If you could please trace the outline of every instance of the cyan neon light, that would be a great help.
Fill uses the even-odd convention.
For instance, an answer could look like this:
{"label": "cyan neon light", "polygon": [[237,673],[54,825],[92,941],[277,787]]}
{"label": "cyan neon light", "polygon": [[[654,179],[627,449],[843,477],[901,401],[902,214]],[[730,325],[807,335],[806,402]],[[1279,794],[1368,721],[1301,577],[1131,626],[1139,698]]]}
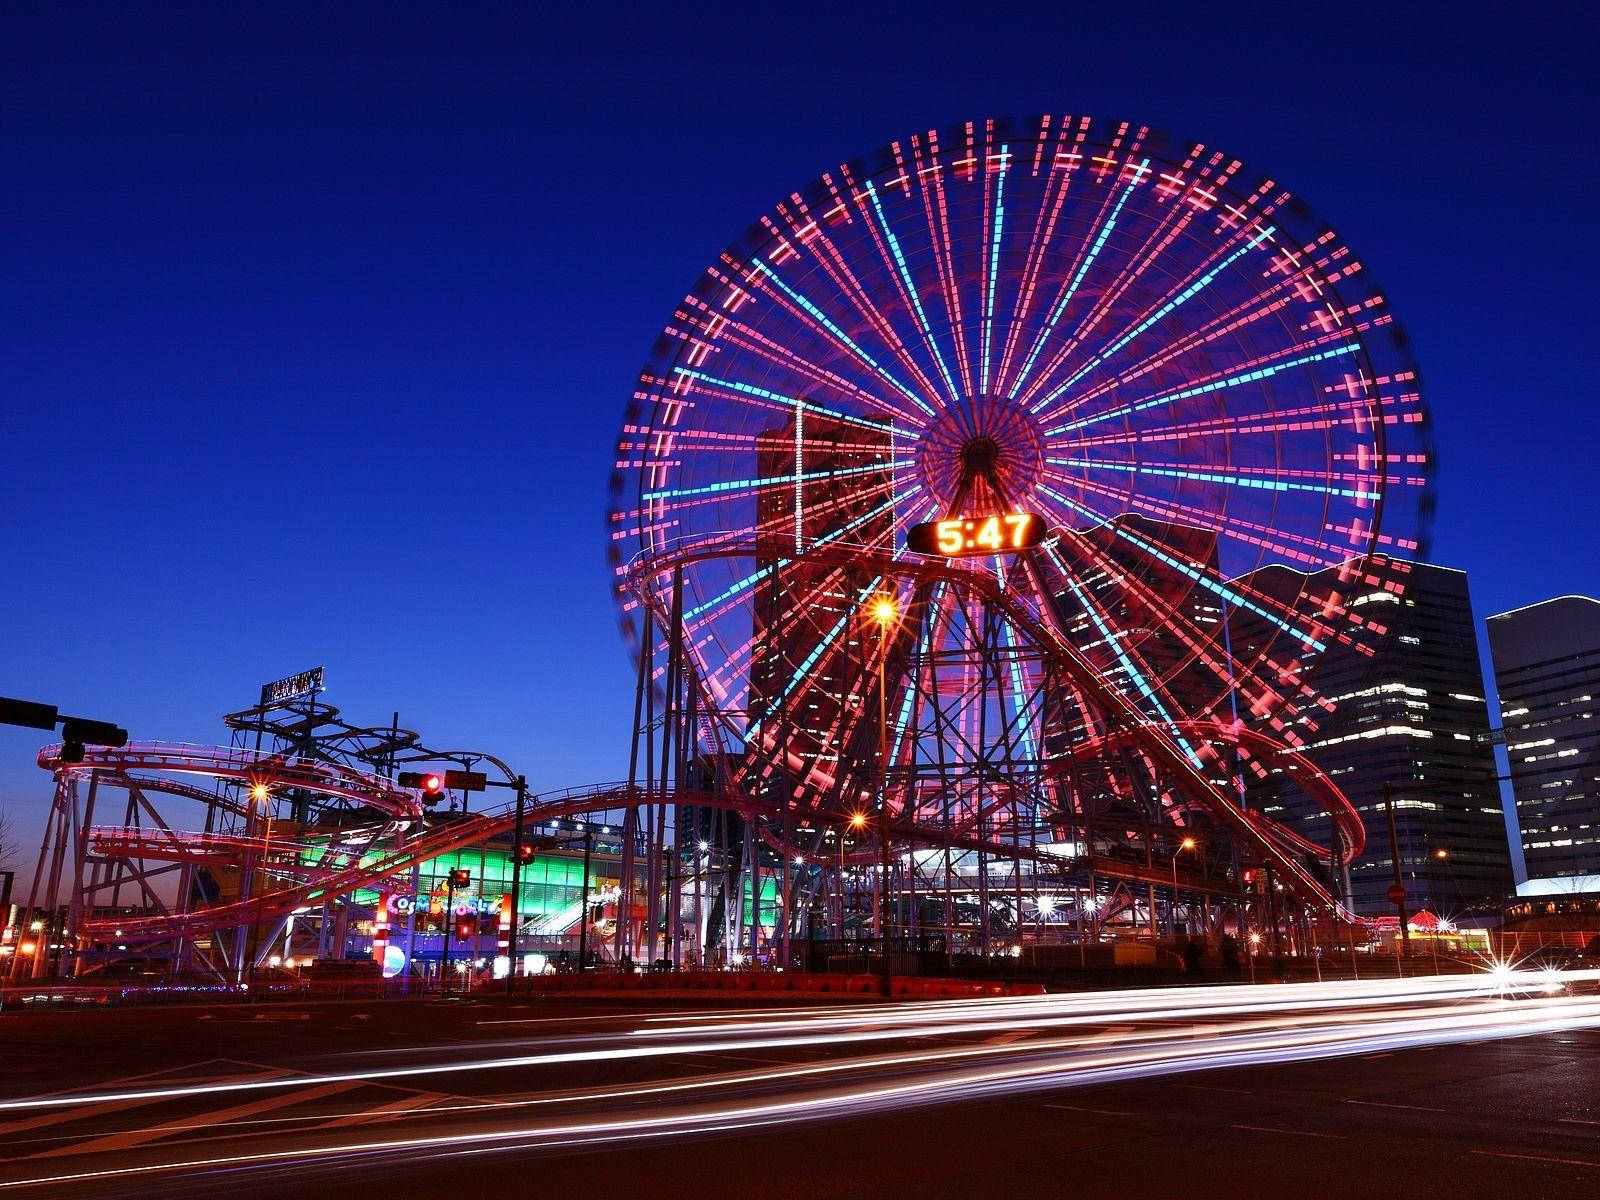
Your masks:
{"label": "cyan neon light", "polygon": [[[716,597],[684,613],[684,620],[690,620],[716,607],[776,572],[793,564],[798,558],[782,558],[740,579]],[[896,507],[899,503],[921,490],[921,484],[912,484],[908,489],[894,496],[888,501],[812,542],[812,550],[840,540],[869,521]]]}
{"label": "cyan neon light", "polygon": [[839,421],[858,425],[881,432],[892,433],[893,426],[819,405],[812,401],[784,395],[737,381],[727,380],[685,367],[673,367],[674,371],[694,382],[701,382],[789,406],[800,406],[804,409]]}
{"label": "cyan neon light", "polygon": [[[899,716],[891,753],[891,762],[898,762],[901,748],[911,718],[915,697],[915,686],[907,687]],[[933,633],[939,607],[947,584],[941,583],[936,586],[926,611],[927,619],[919,638],[918,656],[919,660],[926,654]]]}
{"label": "cyan neon light", "polygon": [[745,490],[795,482],[805,482],[846,477],[868,473],[890,472],[898,467],[911,466],[912,459],[898,462],[892,460],[881,463],[874,463],[813,472],[802,475],[789,475],[723,481],[690,488],[668,489],[644,493],[641,499],[648,501],[680,498]]}
{"label": "cyan neon light", "polygon": [[869,180],[866,186],[866,191],[900,273],[904,286],[933,357],[947,385],[952,401],[957,396],[958,390],[938,346],[922,305],[917,287],[912,279],[898,240],[884,215],[875,187]]}
{"label": "cyan neon light", "polygon": [[1099,230],[1088,254],[1057,303],[1017,376],[1009,393],[1011,400],[1016,398],[1034,362],[1046,343],[1056,324],[1086,275],[1115,226],[1124,204],[1148,171],[1149,159],[1141,161],[1135,169],[1134,176],[1115,203],[1113,209]]}
{"label": "cyan neon light", "polygon": [[790,287],[770,268],[758,259],[752,259],[750,265],[773,283],[887,382],[931,417],[936,414],[928,404],[903,384],[846,334],[810,301]]}
{"label": "cyan neon light", "polygon": [[1046,431],[1046,437],[1054,436],[1086,427],[1090,425],[1177,401],[1239,385],[1268,378],[1282,371],[1343,355],[1354,353],[1358,348],[1347,342],[1327,350],[1298,357],[1279,363],[1161,395],[1139,403],[1105,411]]}
{"label": "cyan neon light", "polygon": [[[1172,728],[1174,723],[1159,697],[1122,646],[1120,635],[1113,632],[1102,618],[1098,610],[1052,547],[1047,546],[1046,551],[1055,563],[1104,642],[1110,647],[1133,684],[1153,708],[1161,721]],[[1187,757],[1197,766],[1202,765],[1200,757],[1174,727],[1171,734]]]}
{"label": "cyan neon light", "polygon": [[[1267,610],[1189,564],[1165,552],[1155,545],[1121,527],[1111,526],[1117,535],[1188,577],[1224,600],[1258,615],[1295,637],[1309,647],[1318,651],[1326,650],[1326,644]],[[1063,504],[1096,521],[1102,520],[1101,515],[1071,500],[1045,485],[1041,485],[1040,490]]]}
{"label": "cyan neon light", "polygon": [[1014,706],[1022,737],[1025,756],[1030,759],[1037,757],[1034,748],[1036,743],[1033,734],[1033,715],[1026,699],[1021,667],[1016,654],[1017,644],[1009,621],[1002,621],[1002,631],[1008,650],[1012,651],[1009,660]]}
{"label": "cyan neon light", "polygon": [[1268,227],[1222,261],[1088,361],[1044,400],[1030,410],[1036,414],[1044,407],[1058,398],[1087,373],[1203,290],[1226,268],[1271,236],[1275,229]]}
{"label": "cyan neon light", "polygon": [[1000,171],[997,176],[994,217],[991,232],[983,329],[980,381],[981,390],[988,391],[989,383],[993,320],[995,296],[998,289],[998,260],[1004,220],[1004,184],[1009,163],[1007,150],[1002,146]]}
{"label": "cyan neon light", "polygon": [[1306,483],[1299,483],[1264,477],[1257,477],[1153,466],[1136,463],[1109,463],[1085,459],[1049,457],[1045,462],[1054,465],[1105,471],[1133,473],[1178,478],[1279,492],[1306,492],[1363,500],[1376,500],[1378,493]]}
{"label": "cyan neon light", "polygon": [[[771,706],[772,710],[780,710],[791,695],[809,676],[811,670],[847,626],[853,617],[857,617],[856,606],[862,604],[878,588],[884,577],[880,575],[864,588],[857,597],[856,605],[847,610],[833,627],[812,649],[802,662],[791,680]],[[746,740],[756,736],[761,725],[761,719],[753,719],[748,723],[745,736]]]}

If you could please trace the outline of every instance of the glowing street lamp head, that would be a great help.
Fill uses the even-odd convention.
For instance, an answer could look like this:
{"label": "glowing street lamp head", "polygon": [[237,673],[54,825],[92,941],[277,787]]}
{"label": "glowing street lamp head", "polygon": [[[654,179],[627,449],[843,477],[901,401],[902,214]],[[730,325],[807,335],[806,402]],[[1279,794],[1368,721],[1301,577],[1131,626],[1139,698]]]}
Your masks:
{"label": "glowing street lamp head", "polygon": [[1449,859],[1449,852],[1447,848],[1441,847],[1435,851],[1435,859],[1444,860]]}
{"label": "glowing street lamp head", "polygon": [[258,802],[265,801],[269,795],[269,788],[265,783],[257,782],[252,785],[250,789],[250,796],[252,800]]}
{"label": "glowing street lamp head", "polygon": [[868,613],[872,620],[882,628],[886,628],[894,623],[899,619],[900,611],[898,603],[895,597],[887,593],[876,596],[869,604]]}
{"label": "glowing street lamp head", "polygon": [[852,814],[849,820],[850,828],[858,830],[862,828],[866,825],[867,819],[865,813],[857,812]]}
{"label": "glowing street lamp head", "polygon": [[1056,909],[1056,900],[1052,897],[1046,896],[1042,896],[1038,898],[1036,906],[1038,913],[1042,916],[1047,917],[1053,914]]}
{"label": "glowing street lamp head", "polygon": [[1197,847],[1196,839],[1192,837],[1186,837],[1182,840],[1181,849],[1188,851],[1192,851]]}

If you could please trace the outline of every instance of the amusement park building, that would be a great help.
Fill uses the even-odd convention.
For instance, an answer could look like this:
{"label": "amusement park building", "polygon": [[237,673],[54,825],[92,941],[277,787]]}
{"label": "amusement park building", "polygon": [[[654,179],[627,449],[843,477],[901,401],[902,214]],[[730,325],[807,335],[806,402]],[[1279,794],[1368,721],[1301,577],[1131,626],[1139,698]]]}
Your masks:
{"label": "amusement park building", "polygon": [[[1339,785],[1364,817],[1367,849],[1348,869],[1351,903],[1364,916],[1393,913],[1387,892],[1394,879],[1384,797],[1386,783],[1394,799],[1396,838],[1409,903],[1449,915],[1465,908],[1498,903],[1512,887],[1509,849],[1493,758],[1481,665],[1466,574],[1450,568],[1413,562],[1402,593],[1377,587],[1353,596],[1351,605],[1387,629],[1370,656],[1342,643],[1331,646],[1316,667],[1311,683],[1334,707],[1332,713],[1296,722],[1308,756]],[[1309,836],[1327,838],[1326,818],[1299,799],[1277,771],[1247,780],[1247,800],[1269,814],[1297,822]],[[1307,576],[1273,567],[1252,580],[1265,591],[1332,584],[1339,570],[1332,568]],[[1261,633],[1245,613],[1230,614],[1236,655]]]}
{"label": "amusement park building", "polygon": [[1487,624],[1525,862],[1530,880],[1600,875],[1600,681],[1600,601],[1585,596],[1564,596],[1489,617]]}

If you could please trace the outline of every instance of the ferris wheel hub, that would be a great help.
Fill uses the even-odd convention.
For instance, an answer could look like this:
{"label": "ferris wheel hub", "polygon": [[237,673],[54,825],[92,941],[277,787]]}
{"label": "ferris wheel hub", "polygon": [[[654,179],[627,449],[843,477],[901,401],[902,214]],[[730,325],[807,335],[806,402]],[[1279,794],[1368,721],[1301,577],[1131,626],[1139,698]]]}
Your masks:
{"label": "ferris wheel hub", "polygon": [[1029,499],[1044,467],[1044,446],[1036,418],[1015,401],[1000,395],[985,394],[965,399],[942,410],[922,433],[916,456],[921,482],[943,507],[961,497],[970,481],[981,479],[998,484],[1010,504],[1023,504]]}

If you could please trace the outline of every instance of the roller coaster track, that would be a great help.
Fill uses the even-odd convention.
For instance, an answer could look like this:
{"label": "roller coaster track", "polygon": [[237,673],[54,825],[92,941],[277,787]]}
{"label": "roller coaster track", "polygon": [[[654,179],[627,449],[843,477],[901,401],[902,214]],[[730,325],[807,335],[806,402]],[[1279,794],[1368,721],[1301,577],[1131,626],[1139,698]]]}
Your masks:
{"label": "roller coaster track", "polygon": [[[422,800],[415,791],[400,788],[382,777],[320,760],[225,747],[212,747],[185,743],[141,742],[118,748],[86,746],[83,762],[63,763],[60,744],[47,746],[38,753],[38,766],[54,774],[104,772],[126,776],[131,770],[197,775],[254,786],[304,790],[366,806],[399,820],[417,819],[423,812]],[[160,788],[154,781],[145,785]]]}

